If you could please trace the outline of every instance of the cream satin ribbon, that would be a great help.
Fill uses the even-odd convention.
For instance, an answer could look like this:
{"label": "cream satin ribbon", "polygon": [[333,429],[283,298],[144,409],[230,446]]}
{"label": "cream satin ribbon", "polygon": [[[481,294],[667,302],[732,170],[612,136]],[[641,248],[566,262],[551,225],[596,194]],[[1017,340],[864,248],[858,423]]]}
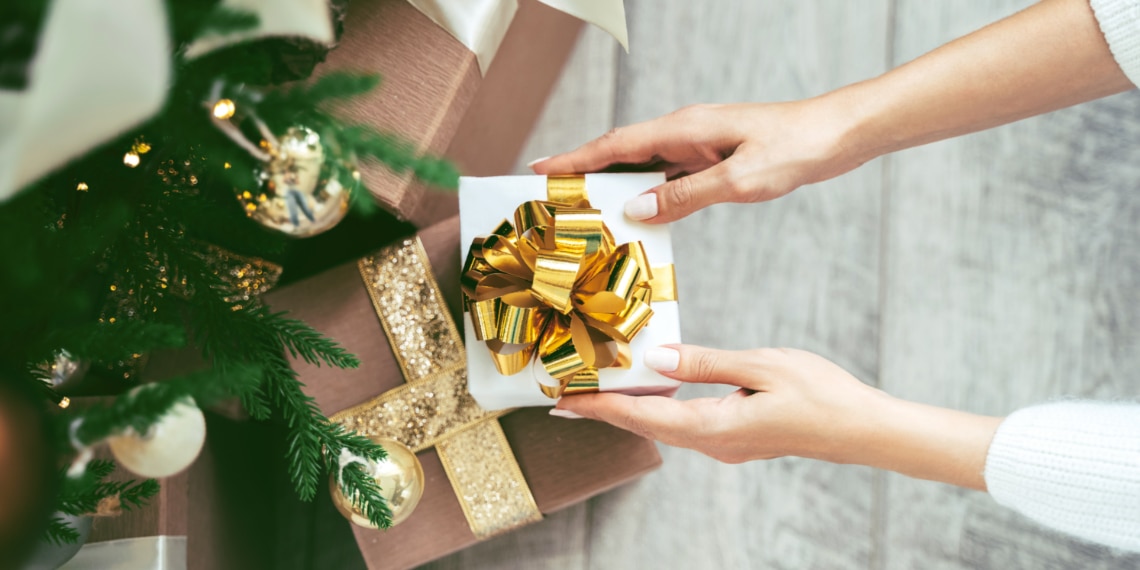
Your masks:
{"label": "cream satin ribbon", "polygon": [[0,90],[0,203],[19,189],[101,143],[146,120],[163,106],[170,74],[170,51],[167,16],[162,0],[115,0],[113,8],[103,0],[52,0],[40,35],[37,52],[29,68],[28,87],[21,91]]}
{"label": "cream satin ribbon", "polygon": [[[102,0],[52,0],[40,37],[39,47],[30,66],[28,87],[21,91],[0,91],[0,203],[30,183],[93,148],[152,117],[164,104],[171,73],[171,49],[166,11],[162,0],[115,0],[113,4]],[[333,41],[333,29],[326,0],[223,0],[225,7],[256,13],[259,20],[257,27],[236,33],[202,36],[190,44],[182,55],[189,59],[240,41],[271,36],[299,36],[326,43]]]}
{"label": "cream satin ribbon", "polygon": [[[475,54],[482,73],[486,73],[502,41],[518,7],[518,0],[408,0],[411,4],[451,34]],[[628,52],[628,37],[623,0],[537,0],[551,7],[595,25],[612,35]]]}
{"label": "cream satin ribbon", "polygon": [[[89,150],[150,118],[163,106],[170,77],[170,47],[165,10],[161,0],[117,0],[112,11],[100,0],[53,0],[41,34],[39,49],[31,65],[29,87],[22,91],[0,91],[0,204],[23,187]],[[236,33],[198,38],[188,46],[182,56],[194,58],[239,41],[272,36],[298,36],[329,43],[334,37],[325,0],[222,0],[227,7],[257,13],[260,22],[256,28]],[[483,74],[488,69],[516,12],[518,0],[408,0],[412,4],[474,52]],[[537,0],[600,27],[614,37],[629,51],[623,0]]]}
{"label": "cream satin ribbon", "polygon": [[60,567],[60,570],[105,570],[109,569],[124,570],[187,570],[187,540],[185,536],[151,536],[92,543],[83,546],[75,557]]}

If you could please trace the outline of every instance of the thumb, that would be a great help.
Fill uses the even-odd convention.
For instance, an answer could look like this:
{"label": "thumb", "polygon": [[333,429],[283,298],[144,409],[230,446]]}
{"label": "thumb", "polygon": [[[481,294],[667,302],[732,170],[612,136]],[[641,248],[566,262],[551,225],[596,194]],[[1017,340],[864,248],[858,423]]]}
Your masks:
{"label": "thumb", "polygon": [[726,160],[700,172],[675,179],[653,189],[627,202],[625,208],[626,215],[633,219],[653,223],[662,223],[671,222],[683,218],[696,211],[714,204],[731,200],[734,186],[729,173],[729,161]]}
{"label": "thumb", "polygon": [[646,366],[668,377],[685,382],[698,383],[727,384],[759,391],[763,390],[765,386],[760,377],[759,371],[747,352],[718,350],[691,345],[665,345],[648,349],[643,357]]}
{"label": "thumb", "polygon": [[557,409],[568,411],[583,417],[602,421],[649,439],[660,441],[668,445],[686,447],[693,434],[698,433],[701,420],[695,407],[689,403],[662,396],[632,396],[608,392],[599,392],[562,397],[556,405]]}

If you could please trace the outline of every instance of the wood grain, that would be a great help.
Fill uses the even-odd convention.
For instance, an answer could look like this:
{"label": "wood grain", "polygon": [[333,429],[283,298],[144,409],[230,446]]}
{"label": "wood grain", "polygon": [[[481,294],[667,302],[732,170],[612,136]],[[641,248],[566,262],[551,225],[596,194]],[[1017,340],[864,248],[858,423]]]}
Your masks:
{"label": "wood grain", "polygon": [[[1094,398],[1135,397],[1140,337],[1140,167],[1134,142],[1140,138],[1140,95],[1132,93],[993,131],[894,155],[833,181],[766,205],[713,207],[675,225],[685,340],[726,349],[778,344],[811,349],[834,359],[865,380],[906,398],[994,415],[1067,393]],[[479,545],[434,567],[491,568],[1135,568],[1140,559],[1083,543],[1042,528],[978,493],[863,469],[788,459],[727,467],[688,450],[662,448],[666,466],[654,474],[523,531]],[[876,74],[1030,4],[1029,0],[935,2],[911,0],[847,3],[825,0],[724,1],[710,6],[683,0],[628,1],[633,53],[621,55],[602,33],[589,28],[524,153],[524,160],[570,149],[613,126],[651,118],[690,103],[798,99]],[[685,388],[680,397],[723,393],[715,388]]]}
{"label": "wood grain", "polygon": [[[872,383],[877,373],[878,277],[880,168],[873,163],[841,179],[769,204],[715,206],[673,225],[684,338],[691,343],[724,348],[792,345],[830,356]],[[664,448],[665,466],[638,484],[591,501],[590,568],[849,568],[866,566],[871,555],[871,470],[792,459],[729,466],[687,450]],[[887,2],[725,1],[711,9],[707,3],[679,1],[629,2],[632,54],[619,60],[617,125],[648,119],[697,102],[771,101],[807,97],[883,71],[887,25]],[[726,393],[725,387],[686,386],[681,398]]]}
{"label": "wood grain", "polygon": [[[1134,191],[1140,181],[1135,142],[1140,135],[1140,97],[1134,92],[994,130],[898,154],[890,159],[889,230],[885,236],[882,388],[905,398],[987,414],[1004,415],[1023,406],[1066,395],[1096,398],[1135,397],[1140,319],[1140,196]],[[1138,558],[1119,555],[1046,530],[993,502],[988,496],[891,475],[887,480],[883,563],[887,568],[1135,568]],[[899,0],[895,65],[1025,6],[1029,1],[932,3],[920,0]]]}

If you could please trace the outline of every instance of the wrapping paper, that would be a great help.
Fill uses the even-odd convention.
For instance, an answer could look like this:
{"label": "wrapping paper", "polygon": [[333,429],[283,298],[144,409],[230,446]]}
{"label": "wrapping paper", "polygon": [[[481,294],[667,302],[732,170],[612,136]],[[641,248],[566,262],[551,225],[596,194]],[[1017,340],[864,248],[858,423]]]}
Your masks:
{"label": "wrapping paper", "polygon": [[[273,550],[272,568],[282,570],[306,570],[310,568],[392,570],[410,568],[478,543],[436,447],[428,447],[418,453],[426,477],[425,494],[408,520],[383,532],[352,525],[335,509],[327,493],[319,493],[315,502],[299,502],[286,480],[273,516],[281,534]],[[438,342],[451,335],[438,335],[426,329],[419,340],[406,338],[393,347],[356,261],[276,289],[265,296],[266,303],[275,310],[286,310],[336,341],[361,360],[360,368],[340,369],[309,364],[298,358],[292,361],[306,392],[325,414],[335,417],[337,413],[375,401],[378,396],[411,387],[405,374],[409,360],[400,361],[396,353],[407,348],[432,351],[436,356],[417,359],[413,368],[453,364]],[[495,414],[540,512],[550,514],[628,482],[657,468],[662,461],[653,442],[602,422],[572,422],[550,416],[544,409],[530,408]],[[457,323],[460,314],[459,268],[460,264],[459,219],[452,217],[416,233],[430,260],[430,278],[437,282],[448,310],[434,324],[445,319]],[[390,286],[420,289],[429,276],[411,271],[396,279],[382,278]],[[450,419],[438,415],[407,427],[437,434],[436,426]],[[395,414],[380,414],[362,421],[390,422]],[[460,443],[467,450],[479,451],[467,443]],[[429,322],[407,319],[408,324]],[[422,307],[411,312],[425,313]]]}
{"label": "wrapping paper", "polygon": [[151,536],[94,543],[83,546],[74,558],[62,566],[60,570],[104,570],[112,568],[119,570],[187,570],[187,541],[185,536]]}
{"label": "wrapping paper", "polygon": [[[490,66],[518,8],[518,0],[408,0],[411,4],[445,29],[476,55],[481,72],[485,74]],[[565,13],[596,25],[610,34],[628,51],[628,36],[623,0],[537,0]]]}
{"label": "wrapping paper", "polygon": [[[602,211],[603,218],[618,243],[641,241],[651,263],[656,266],[673,262],[671,234],[668,225],[652,225],[631,220],[624,216],[623,206],[626,201],[664,182],[663,173],[639,173],[635,174],[586,174],[586,187],[591,204]],[[510,219],[518,205],[529,200],[546,200],[546,176],[505,176],[484,178],[464,177],[460,179],[460,240],[464,253],[474,238],[490,233],[503,219]],[[495,410],[516,407],[553,405],[554,401],[542,393],[538,383],[554,382],[541,366],[531,366],[512,376],[500,376],[486,347],[476,339],[470,315],[465,313],[464,322],[468,368],[468,385],[470,393],[484,409]],[[654,314],[651,321],[630,344],[634,362],[630,369],[607,368],[599,371],[599,389],[638,395],[663,392],[680,384],[647,368],[642,363],[642,356],[649,347],[681,342],[678,306],[676,301],[659,301],[652,304]]]}

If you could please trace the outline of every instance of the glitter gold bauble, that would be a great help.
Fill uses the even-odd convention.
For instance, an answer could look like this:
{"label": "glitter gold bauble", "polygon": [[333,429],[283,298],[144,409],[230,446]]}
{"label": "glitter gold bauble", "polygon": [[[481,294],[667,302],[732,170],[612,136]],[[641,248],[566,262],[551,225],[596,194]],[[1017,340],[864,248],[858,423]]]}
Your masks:
{"label": "glitter gold bauble", "polygon": [[347,214],[352,187],[344,184],[341,177],[350,182],[352,168],[326,144],[318,133],[306,127],[294,126],[276,140],[276,144],[267,143],[272,157],[256,174],[260,186],[257,191],[239,189],[238,198],[248,216],[266,227],[297,237],[307,237],[321,233],[335,226]]}
{"label": "glitter gold bauble", "polygon": [[[421,464],[416,456],[408,447],[391,439],[369,436],[372,441],[382,446],[388,454],[386,459],[365,465],[365,470],[376,482],[392,513],[392,525],[398,524],[409,517],[422,497],[425,484],[425,477]],[[334,505],[347,518],[356,525],[368,528],[376,528],[363,513],[354,506],[349,498],[343,494],[334,472],[330,481],[330,490]]]}
{"label": "glitter gold bauble", "polygon": [[[126,469],[139,476],[153,478],[164,478],[178,473],[191,465],[199,454],[205,441],[206,429],[204,416],[191,397],[172,405],[165,415],[144,434],[139,434],[129,427],[125,433],[107,439],[112,455]],[[148,388],[143,386],[135,390]]]}

